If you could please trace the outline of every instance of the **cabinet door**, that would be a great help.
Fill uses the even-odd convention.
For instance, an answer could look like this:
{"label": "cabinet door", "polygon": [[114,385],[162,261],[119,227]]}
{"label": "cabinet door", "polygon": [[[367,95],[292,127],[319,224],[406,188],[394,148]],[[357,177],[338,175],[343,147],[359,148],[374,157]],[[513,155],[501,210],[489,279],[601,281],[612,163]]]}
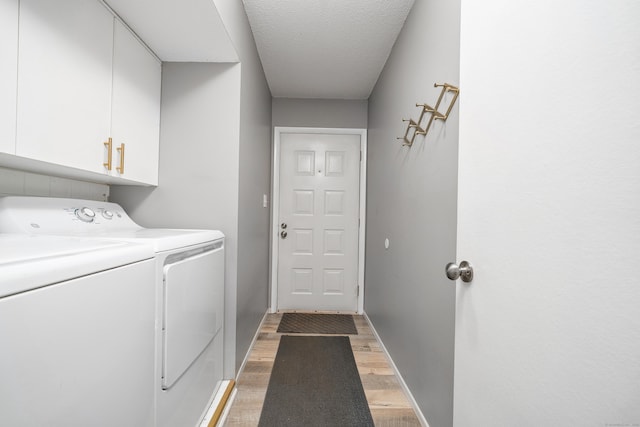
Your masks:
{"label": "cabinet door", "polygon": [[0,58],[0,152],[15,154],[15,131],[16,109],[17,72],[18,24],[18,0],[2,0],[0,6]]}
{"label": "cabinet door", "polygon": [[16,155],[95,172],[103,172],[104,142],[109,137],[110,123],[111,77],[113,40],[113,17],[103,5],[93,0],[20,0],[18,94]]}
{"label": "cabinet door", "polygon": [[[158,179],[160,102],[161,82],[161,64],[131,33],[124,25],[116,20],[114,38],[113,81],[112,116],[112,131],[114,158],[114,172],[116,176],[156,186]],[[115,148],[125,145],[124,173],[115,169],[122,166],[122,156]]]}

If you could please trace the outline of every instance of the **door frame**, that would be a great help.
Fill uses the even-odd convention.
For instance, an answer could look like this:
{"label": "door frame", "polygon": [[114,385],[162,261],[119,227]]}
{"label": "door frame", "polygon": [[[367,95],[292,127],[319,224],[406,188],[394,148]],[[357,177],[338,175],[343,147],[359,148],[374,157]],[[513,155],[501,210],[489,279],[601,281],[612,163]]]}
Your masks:
{"label": "door frame", "polygon": [[361,315],[364,311],[364,295],[365,291],[364,274],[365,252],[366,208],[366,181],[367,159],[367,129],[353,128],[281,127],[277,125],[274,129],[273,160],[271,179],[272,186],[271,191],[272,196],[271,211],[271,231],[270,236],[271,242],[270,303],[269,312],[273,313],[277,312],[278,291],[277,287],[278,277],[279,209],[280,193],[279,195],[280,156],[281,152],[280,141],[282,134],[293,133],[347,135],[360,135],[360,148],[361,154],[359,184],[359,212],[358,245],[358,285],[359,291],[357,303],[357,313]]}

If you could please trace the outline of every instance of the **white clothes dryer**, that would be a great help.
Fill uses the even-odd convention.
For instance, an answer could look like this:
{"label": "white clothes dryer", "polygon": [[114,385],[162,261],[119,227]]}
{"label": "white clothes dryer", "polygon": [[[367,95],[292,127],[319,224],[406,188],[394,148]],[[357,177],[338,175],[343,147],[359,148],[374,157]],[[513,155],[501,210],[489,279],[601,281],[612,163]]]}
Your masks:
{"label": "white clothes dryer", "polygon": [[0,234],[0,379],[0,426],[45,426],[58,427],[111,426],[152,427],[154,421],[153,364],[149,362],[154,354],[154,287],[151,281],[154,276],[154,254],[148,246],[112,241],[103,241],[65,237]]}
{"label": "white clothes dryer", "polygon": [[[160,427],[182,427],[199,425],[223,380],[224,261],[224,235],[216,230],[151,229],[142,227],[134,222],[120,206],[114,203],[84,200],[34,197],[0,197],[0,231],[24,233],[38,235],[66,235],[142,243],[152,248],[155,255],[156,338],[155,343],[155,426]],[[48,221],[34,219],[33,212],[45,210]]]}

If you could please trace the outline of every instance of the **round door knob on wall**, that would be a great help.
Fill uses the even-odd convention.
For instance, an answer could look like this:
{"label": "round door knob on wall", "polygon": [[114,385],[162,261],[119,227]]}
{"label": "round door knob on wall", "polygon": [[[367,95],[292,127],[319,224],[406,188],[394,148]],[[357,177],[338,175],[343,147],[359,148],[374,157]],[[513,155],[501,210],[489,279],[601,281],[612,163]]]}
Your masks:
{"label": "round door knob on wall", "polygon": [[283,230],[287,228],[287,224],[285,223],[281,223],[281,227]]}
{"label": "round door knob on wall", "polygon": [[284,231],[281,231],[280,235],[282,239],[285,239],[287,236],[287,232],[283,230]]}
{"label": "round door knob on wall", "polygon": [[472,281],[474,276],[473,269],[470,263],[466,261],[462,261],[459,265],[452,263],[448,263],[445,270],[447,277],[451,280],[456,280],[459,278],[461,278],[463,282],[467,283]]}

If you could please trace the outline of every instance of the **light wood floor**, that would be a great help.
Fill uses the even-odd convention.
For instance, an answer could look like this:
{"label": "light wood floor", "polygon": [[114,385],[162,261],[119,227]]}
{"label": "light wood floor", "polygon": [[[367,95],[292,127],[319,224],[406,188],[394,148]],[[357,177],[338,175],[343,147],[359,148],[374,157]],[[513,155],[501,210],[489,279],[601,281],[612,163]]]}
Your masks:
{"label": "light wood floor", "polygon": [[[420,422],[406,396],[401,388],[387,359],[364,317],[354,315],[358,334],[349,336],[359,372],[375,425],[379,427],[399,427],[420,426]],[[282,314],[268,314],[257,339],[249,355],[246,365],[237,380],[237,394],[226,419],[225,426],[234,426],[253,427],[258,425],[264,399],[281,334],[276,332]]]}

